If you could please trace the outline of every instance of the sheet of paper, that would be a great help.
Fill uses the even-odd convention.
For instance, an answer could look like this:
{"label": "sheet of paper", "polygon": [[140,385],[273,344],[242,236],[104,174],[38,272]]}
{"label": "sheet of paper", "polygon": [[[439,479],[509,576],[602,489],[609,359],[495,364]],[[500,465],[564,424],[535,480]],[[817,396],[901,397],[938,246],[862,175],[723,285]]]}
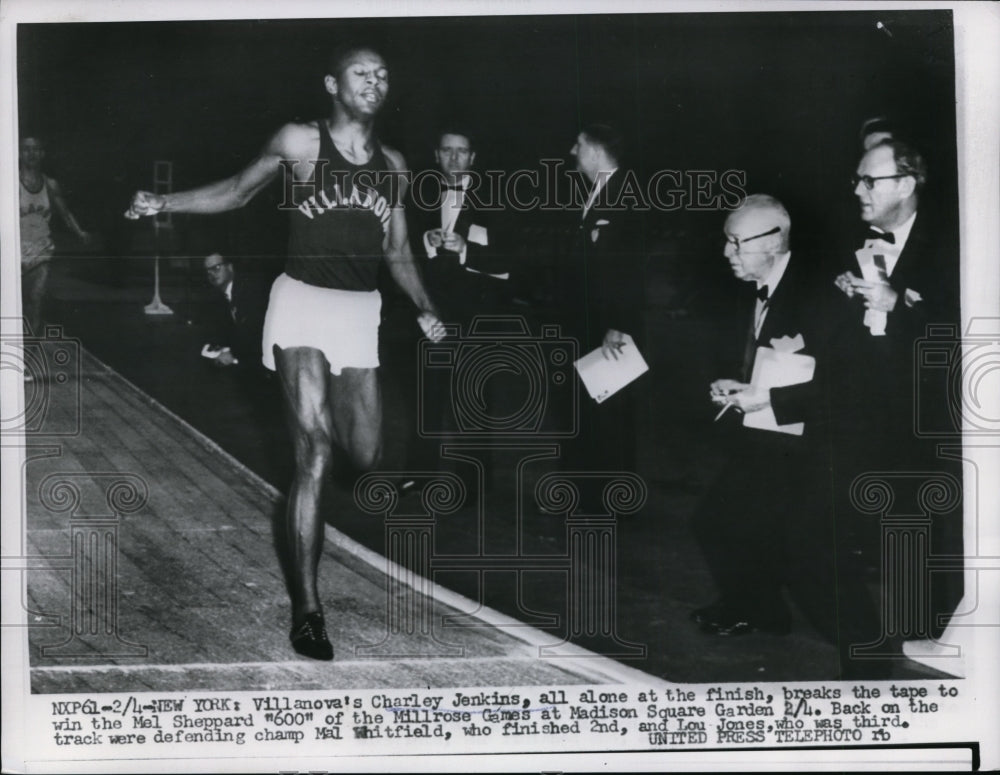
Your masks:
{"label": "sheet of paper", "polygon": [[[759,347],[756,354],[751,382],[753,388],[761,390],[808,382],[812,380],[815,369],[815,359],[811,356],[780,351],[766,347]],[[770,406],[763,409],[745,414],[743,421],[745,427],[774,431],[799,436],[804,433],[804,423],[778,424],[772,409]]]}
{"label": "sheet of paper", "polygon": [[590,396],[600,404],[647,371],[649,367],[630,336],[626,334],[623,339],[625,343],[617,359],[605,359],[599,347],[583,356],[575,362],[575,366]]}
{"label": "sheet of paper", "polygon": [[[879,283],[888,283],[888,275],[886,270],[884,257],[879,256],[880,261],[876,261],[876,252],[871,248],[859,248],[855,253],[864,279],[870,282]],[[864,315],[864,323],[869,329],[872,336],[885,336],[888,315],[883,311],[870,309],[866,309]]]}
{"label": "sheet of paper", "polygon": [[467,240],[476,244],[483,246],[488,246],[488,232],[486,228],[475,224],[470,224]]}

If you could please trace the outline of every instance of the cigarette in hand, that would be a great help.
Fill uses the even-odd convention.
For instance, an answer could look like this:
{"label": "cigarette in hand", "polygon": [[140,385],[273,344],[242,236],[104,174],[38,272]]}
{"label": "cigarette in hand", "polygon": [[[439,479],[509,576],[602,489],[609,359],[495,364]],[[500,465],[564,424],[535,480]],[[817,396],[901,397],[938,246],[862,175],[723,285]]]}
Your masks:
{"label": "cigarette in hand", "polygon": [[731,402],[727,402],[715,417],[713,421],[717,421],[728,411],[730,407],[734,406],[735,404]]}

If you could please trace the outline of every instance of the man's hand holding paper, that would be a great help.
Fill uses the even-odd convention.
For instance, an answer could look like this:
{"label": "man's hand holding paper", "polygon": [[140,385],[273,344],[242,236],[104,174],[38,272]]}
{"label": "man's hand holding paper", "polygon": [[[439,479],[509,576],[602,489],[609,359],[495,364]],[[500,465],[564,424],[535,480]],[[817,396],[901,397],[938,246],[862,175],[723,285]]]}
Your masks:
{"label": "man's hand holding paper", "polygon": [[897,300],[897,294],[889,284],[881,281],[869,281],[855,278],[852,282],[852,294],[860,295],[864,300],[865,308],[887,313],[894,310]]}
{"label": "man's hand holding paper", "polygon": [[604,358],[618,360],[619,356],[626,344],[625,339],[626,335],[621,332],[614,329],[609,329],[606,333],[602,344],[601,351]]}
{"label": "man's hand holding paper", "polygon": [[610,329],[601,347],[596,348],[576,361],[575,366],[588,392],[595,401],[601,403],[647,371],[649,367],[630,336]]}

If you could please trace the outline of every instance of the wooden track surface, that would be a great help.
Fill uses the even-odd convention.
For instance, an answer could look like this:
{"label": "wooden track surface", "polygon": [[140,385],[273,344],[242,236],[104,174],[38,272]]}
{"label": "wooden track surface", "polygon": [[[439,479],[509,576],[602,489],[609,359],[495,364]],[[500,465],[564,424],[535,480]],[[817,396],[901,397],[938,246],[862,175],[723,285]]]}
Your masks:
{"label": "wooden track surface", "polygon": [[[25,603],[31,658],[31,686],[33,692],[155,691],[542,685],[613,682],[647,677],[615,662],[569,646],[561,658],[540,658],[539,647],[559,641],[428,582],[422,583],[421,605],[431,614],[429,627],[394,628],[388,617],[386,561],[329,526],[320,569],[321,594],[337,658],[330,664],[301,658],[288,646],[288,601],[272,537],[273,521],[280,510],[281,495],[204,437],[85,351],[79,380],[48,385],[49,417],[69,422],[79,411],[79,435],[30,438],[25,473],[27,583]],[[442,617],[459,612],[473,614],[476,626],[444,626]]]}

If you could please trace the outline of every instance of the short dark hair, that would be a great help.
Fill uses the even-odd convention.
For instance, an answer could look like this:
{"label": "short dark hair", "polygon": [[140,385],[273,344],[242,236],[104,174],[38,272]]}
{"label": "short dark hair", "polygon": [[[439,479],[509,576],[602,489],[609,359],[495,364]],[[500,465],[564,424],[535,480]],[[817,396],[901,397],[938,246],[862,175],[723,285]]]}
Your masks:
{"label": "short dark hair", "polygon": [[897,135],[898,131],[896,123],[890,118],[884,115],[867,118],[861,125],[858,136],[858,140],[862,143],[867,136],[878,133],[886,133],[893,137]]}
{"label": "short dark hair", "polygon": [[217,256],[221,260],[219,264],[226,264],[235,266],[234,260],[225,254],[221,253],[217,251],[213,251],[213,252],[203,257],[202,260],[203,262],[212,257]]}
{"label": "short dark hair", "polygon": [[436,142],[440,143],[441,139],[446,135],[454,135],[461,136],[467,139],[469,144],[470,150],[475,150],[476,144],[476,136],[464,125],[460,123],[450,123],[441,125],[436,134]]}
{"label": "short dark hair", "polygon": [[377,54],[381,56],[377,48],[366,43],[351,43],[349,44],[341,44],[334,47],[328,59],[328,74],[336,78],[340,75],[347,61],[351,55],[361,51],[369,51]]}
{"label": "short dark hair", "polygon": [[927,179],[927,168],[924,159],[914,146],[905,141],[897,139],[885,139],[874,147],[889,147],[892,151],[898,174],[913,176],[918,189],[922,188]]}
{"label": "short dark hair", "polygon": [[601,123],[593,123],[585,126],[581,129],[581,133],[598,145],[617,163],[621,163],[625,153],[625,142],[624,137],[618,129],[609,124]]}

